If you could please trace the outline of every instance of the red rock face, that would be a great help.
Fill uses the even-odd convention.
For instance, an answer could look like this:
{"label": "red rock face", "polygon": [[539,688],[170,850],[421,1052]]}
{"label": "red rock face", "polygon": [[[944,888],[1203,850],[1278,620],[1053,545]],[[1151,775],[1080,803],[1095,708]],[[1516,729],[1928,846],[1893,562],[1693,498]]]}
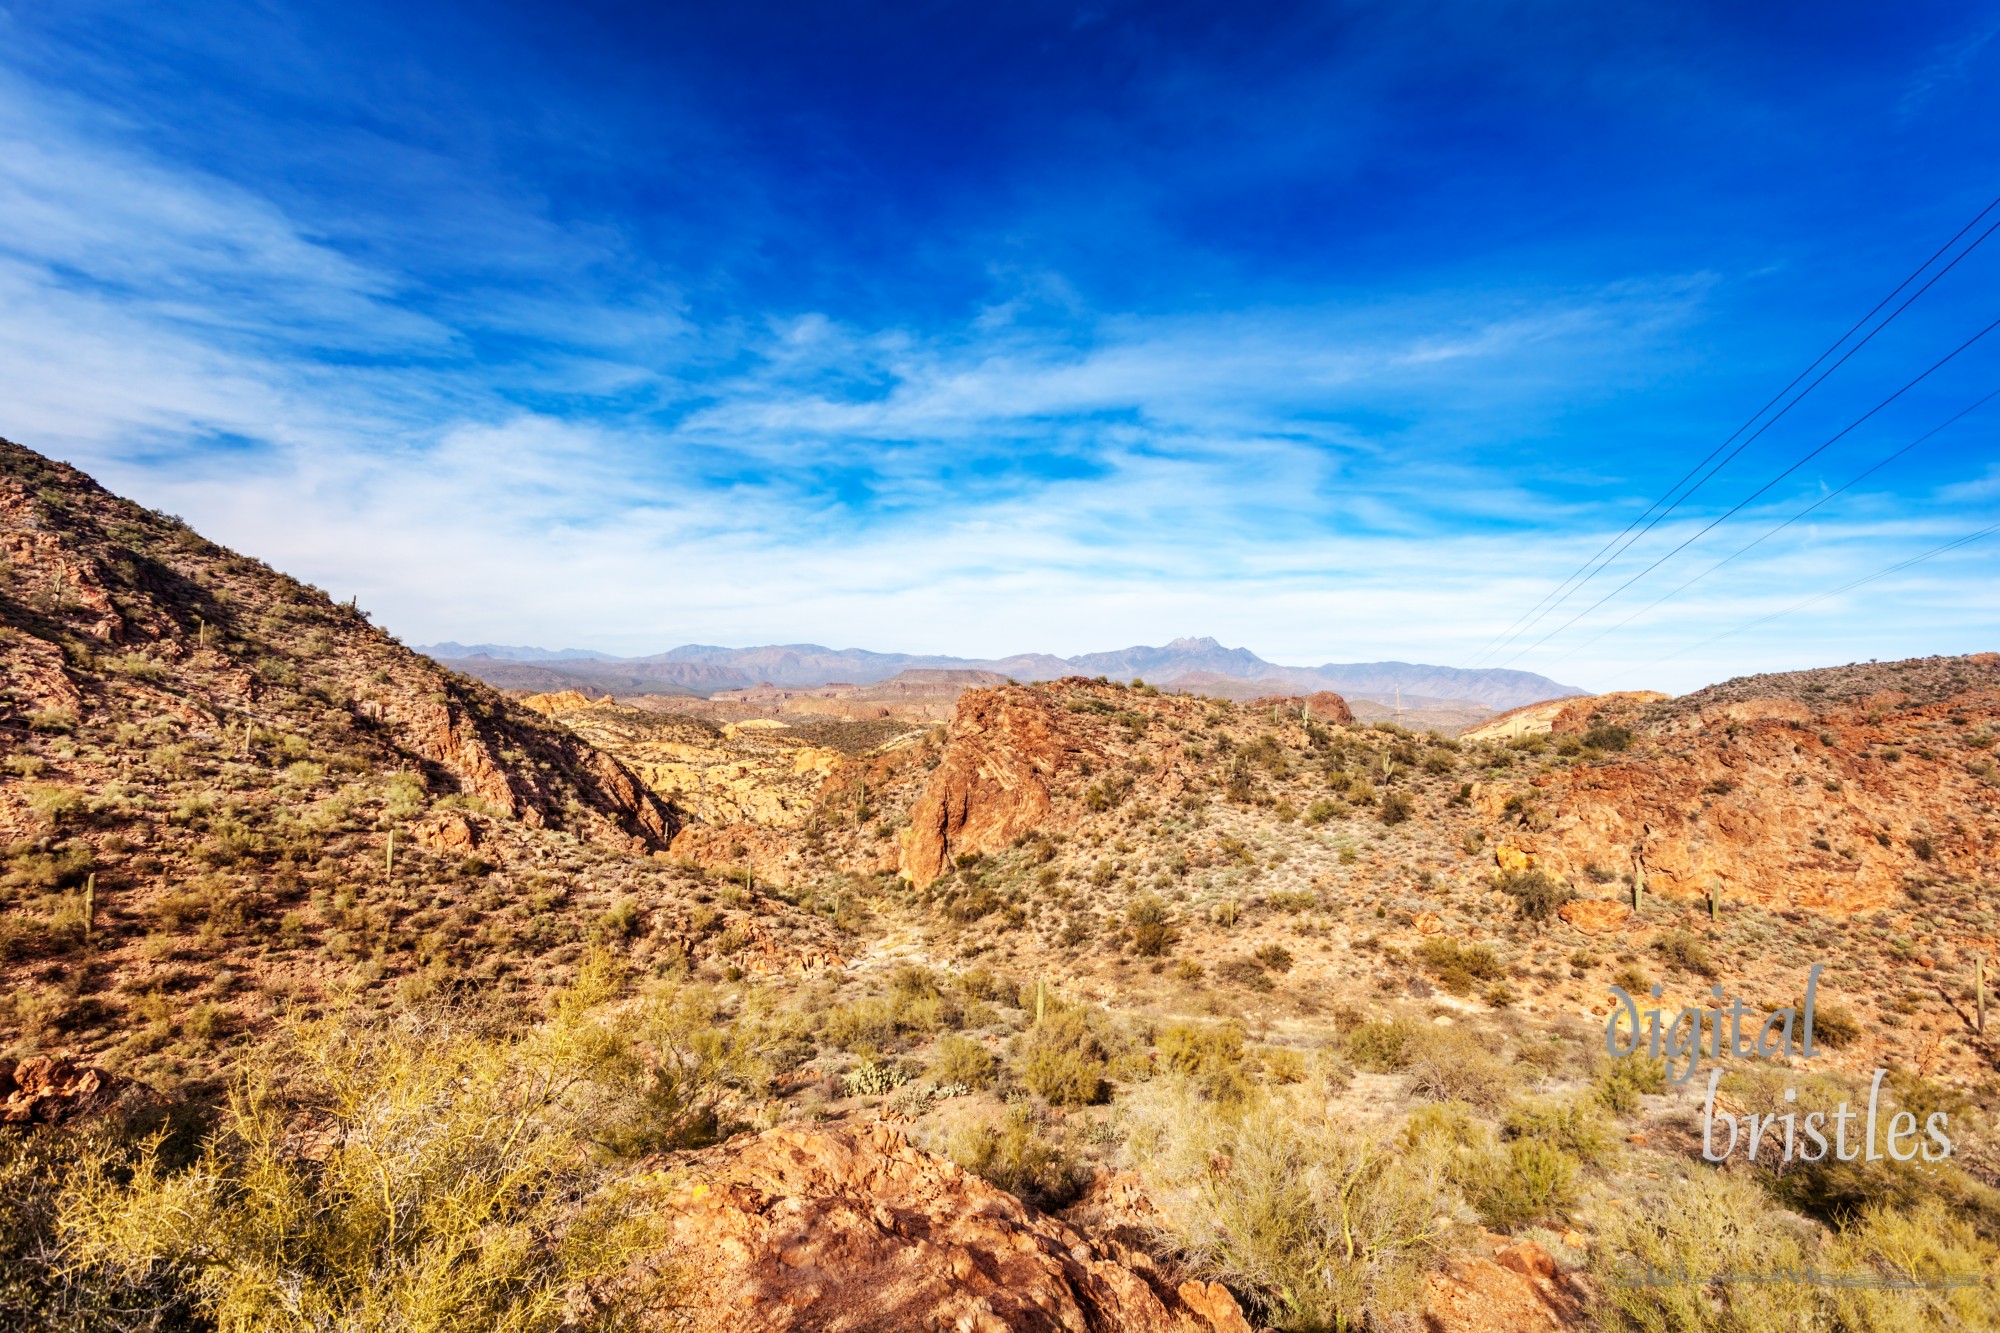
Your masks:
{"label": "red rock face", "polygon": [[1846,913],[1872,910],[1891,902],[1911,876],[1992,876],[2000,866],[2000,787],[1980,767],[1990,755],[1964,742],[2000,722],[2000,690],[1987,688],[1918,708],[1891,697],[1873,697],[1857,706],[1816,712],[1791,699],[1734,701],[1681,721],[1625,761],[1573,769],[1540,778],[1539,831],[1507,835],[1548,870],[1576,879],[1591,865],[1617,874],[1643,868],[1647,892],[1700,900],[1719,879],[1723,899]]}
{"label": "red rock face", "polygon": [[1586,1313],[1590,1292],[1583,1278],[1561,1273],[1549,1251],[1531,1240],[1510,1244],[1500,1243],[1491,1255],[1460,1256],[1443,1272],[1431,1274],[1431,1289],[1423,1324],[1428,1333],[1523,1333],[1593,1326]]}
{"label": "red rock face", "polygon": [[1011,686],[962,694],[948,728],[943,758],[911,810],[910,827],[902,852],[901,872],[921,887],[943,875],[957,855],[998,851],[1020,834],[1042,826],[1052,814],[1052,783],[1082,776],[1086,768],[1103,760],[1102,752],[1084,736],[1060,701],[1041,691]]}
{"label": "red rock face", "polygon": [[0,1061],[0,1124],[55,1123],[108,1100],[113,1078],[101,1070],[46,1056],[32,1056],[17,1062]]}
{"label": "red rock face", "polygon": [[859,1333],[877,1330],[961,1329],[981,1333],[1171,1333],[1250,1333],[1230,1292],[1215,1283],[1176,1283],[1142,1257],[1126,1256],[909,1143],[885,1126],[861,1130],[780,1129],[734,1147],[672,1209],[675,1259],[702,1276],[704,1300],[692,1326],[700,1333]]}
{"label": "red rock face", "polygon": [[1321,691],[1305,696],[1266,696],[1250,699],[1245,706],[1250,709],[1272,709],[1296,717],[1302,713],[1316,721],[1331,725],[1344,725],[1354,722],[1354,716],[1344,697],[1332,692]]}

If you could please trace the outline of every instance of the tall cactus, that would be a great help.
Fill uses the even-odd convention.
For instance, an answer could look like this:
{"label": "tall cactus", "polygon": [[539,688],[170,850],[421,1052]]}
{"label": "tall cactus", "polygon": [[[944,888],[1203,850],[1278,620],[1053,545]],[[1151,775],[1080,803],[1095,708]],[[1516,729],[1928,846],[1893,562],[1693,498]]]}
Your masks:
{"label": "tall cactus", "polygon": [[1719,877],[1711,877],[1710,882],[1708,903],[1711,920],[1716,919],[1719,915],[1719,910],[1721,882]]}

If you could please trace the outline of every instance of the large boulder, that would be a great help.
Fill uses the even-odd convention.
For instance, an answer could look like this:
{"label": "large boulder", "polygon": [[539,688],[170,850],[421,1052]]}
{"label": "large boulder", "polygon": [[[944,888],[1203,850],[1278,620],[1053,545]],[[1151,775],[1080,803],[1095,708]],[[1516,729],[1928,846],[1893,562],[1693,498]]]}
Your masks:
{"label": "large boulder", "polygon": [[1221,1285],[1174,1279],[1145,1260],[1050,1217],[878,1125],[864,1129],[782,1128],[726,1149],[672,1205],[671,1216],[675,1261],[701,1276],[701,1302],[690,1323],[696,1333],[861,1333],[865,1330],[965,1330],[969,1333],[1249,1333],[1235,1300]]}
{"label": "large boulder", "polygon": [[104,1071],[68,1060],[46,1056],[30,1056],[17,1062],[0,1060],[0,1124],[55,1123],[109,1103],[114,1095],[114,1078]]}

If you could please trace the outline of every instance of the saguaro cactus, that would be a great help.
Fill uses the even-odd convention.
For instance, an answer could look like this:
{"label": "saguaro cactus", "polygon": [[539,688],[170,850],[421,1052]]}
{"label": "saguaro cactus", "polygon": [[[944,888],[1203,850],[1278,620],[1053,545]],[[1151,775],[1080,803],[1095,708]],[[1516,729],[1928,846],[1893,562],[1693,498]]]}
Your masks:
{"label": "saguaro cactus", "polygon": [[1719,908],[1721,884],[1719,877],[1711,877],[1708,902],[1711,919],[1717,918],[1719,914]]}

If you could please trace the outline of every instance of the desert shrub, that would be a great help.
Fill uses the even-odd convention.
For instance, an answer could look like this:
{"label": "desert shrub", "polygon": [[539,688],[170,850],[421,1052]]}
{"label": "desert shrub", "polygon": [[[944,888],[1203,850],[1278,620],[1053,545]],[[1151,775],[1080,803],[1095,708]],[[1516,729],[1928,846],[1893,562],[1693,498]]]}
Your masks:
{"label": "desert shrub", "polygon": [[1975,1275],[1977,1282],[1953,1286],[1850,1286],[1825,1293],[1841,1328],[1859,1333],[1900,1333],[1904,1331],[2000,1328],[2000,1247],[1981,1235],[1945,1201],[1925,1198],[1904,1211],[1876,1207],[1863,1214],[1832,1243],[1829,1254],[1834,1268],[1864,1275],[1890,1274],[1917,1279],[1957,1275]]}
{"label": "desert shrub", "polygon": [[1219,979],[1247,986],[1260,991],[1269,991],[1273,989],[1273,984],[1264,965],[1253,956],[1241,956],[1216,964],[1215,975]]}
{"label": "desert shrub", "polygon": [[31,782],[23,785],[21,795],[34,814],[50,827],[58,828],[79,818],[86,810],[87,804],[83,794],[77,790],[52,783]]}
{"label": "desert shrub", "polygon": [[1273,943],[1256,949],[1251,956],[1260,966],[1270,971],[1282,974],[1290,971],[1294,964],[1294,957],[1289,950],[1279,944]]}
{"label": "desert shrub", "polygon": [[1505,869],[1496,875],[1493,882],[1495,888],[1515,899],[1521,916],[1530,920],[1545,920],[1574,896],[1569,887],[1540,869]]}
{"label": "desert shrub", "polygon": [[1447,750],[1434,747],[1424,759],[1423,767],[1426,772],[1434,776],[1441,776],[1453,772],[1457,766],[1457,758]]}
{"label": "desert shrub", "polygon": [[[738,1029],[726,1018],[719,995],[704,986],[656,983],[622,1014],[616,1025],[593,1033],[599,1064],[592,1070],[605,1108],[596,1118],[595,1139],[604,1147],[626,1156],[709,1144],[724,1135],[726,1115],[742,1089],[783,1044]],[[588,987],[600,986],[612,965],[602,959],[586,967],[570,995],[589,997]],[[579,1001],[571,999],[559,1014],[573,1025]]]}
{"label": "desert shrub", "polygon": [[945,1034],[932,1047],[931,1059],[926,1072],[933,1082],[940,1085],[957,1084],[972,1088],[985,1087],[991,1083],[997,1070],[997,1060],[978,1040],[956,1034]]}
{"label": "desert shrub", "polygon": [[5,862],[6,872],[0,879],[0,885],[48,890],[82,884],[95,862],[89,847],[81,843],[63,844],[46,851],[36,850],[33,843],[24,843],[11,848]]}
{"label": "desert shrub", "polygon": [[[261,1061],[238,1089],[200,1158],[185,1170],[171,1170],[153,1144],[124,1163],[99,1155],[69,1176],[59,1224],[69,1261],[93,1272],[167,1286],[224,1333],[328,1328],[551,1331],[571,1327],[579,1291],[612,1278],[662,1239],[643,1187],[613,1185],[582,1148],[595,1132],[597,1074],[607,1054],[575,1009],[568,1017],[526,1036],[495,1036],[446,1018],[384,1026],[344,1015],[287,1028],[281,1061]],[[613,1325],[605,1310],[593,1326]]]}
{"label": "desert shrub", "polygon": [[1274,1082],[1282,1084],[1293,1084],[1303,1082],[1307,1073],[1307,1062],[1304,1054],[1296,1049],[1280,1047],[1269,1051],[1263,1057],[1266,1075]]}
{"label": "desert shrub", "polygon": [[1158,957],[1166,953],[1176,941],[1177,934],[1171,922],[1171,913],[1166,903],[1156,894],[1146,893],[1133,900],[1126,912],[1134,952],[1144,957]]}
{"label": "desert shrub", "polygon": [[1685,930],[1666,931],[1654,941],[1653,948],[1669,966],[1704,977],[1717,976],[1717,967],[1705,943],[1697,936]]}
{"label": "desert shrub", "polygon": [[902,1031],[897,1006],[888,998],[872,998],[829,1007],[818,1015],[817,1023],[820,1036],[829,1045],[848,1051],[879,1049],[894,1043]]}
{"label": "desert shrub", "polygon": [[1237,1068],[1242,1062],[1244,1051],[1244,1030],[1234,1023],[1207,1025],[1176,1022],[1160,1032],[1156,1043],[1164,1066],[1171,1071],[1193,1075],[1206,1075]]}
{"label": "desert shrub", "polygon": [[1073,1151],[1039,1126],[1030,1108],[1017,1103],[997,1117],[960,1126],[943,1144],[944,1152],[962,1168],[1042,1209],[1057,1209],[1075,1201],[1089,1180],[1090,1170]]}
{"label": "desert shrub", "polygon": [[138,1333],[191,1327],[197,1320],[190,1293],[176,1286],[170,1274],[76,1262],[64,1249],[57,1234],[64,1192],[74,1178],[93,1169],[95,1156],[115,1153],[119,1144],[102,1132],[82,1133],[16,1126],[0,1138],[0,1327],[61,1333]]}
{"label": "desert shrub", "polygon": [[1409,1045],[1405,1070],[1410,1075],[1412,1092],[1431,1100],[1463,1102],[1485,1108],[1503,1103],[1512,1089],[1513,1077],[1505,1062],[1465,1029],[1454,1027],[1417,1029]]}
{"label": "desert shrub", "polygon": [[423,812],[428,802],[428,790],[422,778],[414,773],[400,772],[392,775],[384,785],[383,794],[385,813],[391,820],[407,820]]}
{"label": "desert shrub", "polygon": [[1310,803],[1305,812],[1306,822],[1315,826],[1324,824],[1336,816],[1340,808],[1336,803],[1325,798],[1318,798]]}
{"label": "desert shrub", "polygon": [[1622,726],[1601,723],[1591,727],[1581,736],[1582,744],[1593,749],[1622,752],[1629,748],[1634,735],[1630,729]]}
{"label": "desert shrub", "polygon": [[1502,1121],[1503,1136],[1511,1140],[1537,1139],[1552,1144],[1589,1165],[1600,1164],[1610,1156],[1614,1141],[1611,1127],[1604,1118],[1602,1106],[1592,1096],[1565,1098],[1539,1098],[1517,1102],[1509,1107]]}
{"label": "desert shrub", "polygon": [[1236,1101],[1247,1095],[1251,1086],[1244,1073],[1244,1031],[1239,1025],[1232,1023],[1206,1025],[1191,1023],[1175,1023],[1163,1030],[1156,1040],[1163,1068],[1193,1080],[1207,1095],[1219,1101]]}
{"label": "desert shrub", "polygon": [[1502,1229],[1509,1229],[1560,1214],[1576,1202],[1579,1164],[1575,1157],[1546,1140],[1535,1138],[1510,1141],[1487,1154],[1477,1169],[1467,1172],[1463,1183],[1469,1198],[1489,1225]]}
{"label": "desert shrub", "polygon": [[1023,1052],[1023,1079],[1029,1088],[1054,1104],[1091,1105],[1102,1100],[1106,1093],[1107,1051],[1082,1009],[1068,1009],[1046,1014],[1026,1035]]}
{"label": "desert shrub", "polygon": [[1366,1072],[1381,1073],[1395,1072],[1404,1069],[1412,1059],[1416,1033],[1415,1026],[1404,1019],[1373,1021],[1359,1024],[1345,1036],[1346,1057],[1356,1067]]}
{"label": "desert shrub", "polygon": [[[1634,1206],[1614,1211],[1592,1251],[1594,1273],[1604,1293],[1600,1316],[1604,1328],[1622,1333],[1777,1333],[1827,1329],[1821,1291],[1803,1282],[1739,1282],[1720,1286],[1701,1280],[1721,1274],[1756,1274],[1815,1267],[1804,1230],[1771,1207],[1751,1182],[1735,1174],[1700,1172],[1668,1184]],[[1664,1280],[1647,1281],[1650,1273],[1668,1275]]]}
{"label": "desert shrub", "polygon": [[1477,981],[1496,982],[1505,976],[1505,968],[1488,944],[1467,945],[1447,936],[1434,936],[1422,940],[1416,951],[1420,962],[1451,994],[1462,995],[1470,992]]}
{"label": "desert shrub", "polygon": [[599,924],[605,934],[617,939],[629,939],[638,932],[643,920],[642,912],[636,901],[630,898],[621,898],[602,914]]}
{"label": "desert shrub", "polygon": [[[1862,1034],[1861,1024],[1852,1010],[1842,1005],[1818,1002],[1816,996],[1813,1033],[1816,1046],[1822,1044],[1832,1049],[1839,1049],[1854,1043]],[[1803,1013],[1803,1000],[1796,1010]]]}
{"label": "desert shrub", "polygon": [[1261,1307],[1262,1322],[1278,1330],[1354,1329],[1422,1302],[1427,1268],[1449,1240],[1451,1192],[1439,1149],[1413,1150],[1329,1113],[1322,1097],[1295,1088],[1255,1094],[1234,1110],[1222,1110],[1183,1087],[1159,1083],[1131,1109],[1130,1151],[1153,1186],[1176,1193],[1177,1238],[1196,1262],[1214,1271]]}
{"label": "desert shrub", "polygon": [[1593,1081],[1592,1093],[1605,1108],[1618,1115],[1629,1115],[1639,1109],[1641,1095],[1661,1095],[1669,1089],[1665,1060],[1638,1054],[1624,1057],[1601,1059]]}
{"label": "desert shrub", "polygon": [[1378,816],[1382,824],[1392,826],[1400,824],[1410,819],[1415,813],[1414,801],[1406,794],[1399,792],[1392,792],[1382,798]]}
{"label": "desert shrub", "polygon": [[1442,1102],[1421,1105],[1411,1112],[1404,1124],[1402,1135],[1405,1146],[1413,1150],[1421,1149],[1435,1141],[1456,1150],[1482,1150],[1491,1146],[1494,1140],[1490,1128],[1474,1114],[1473,1109],[1461,1103]]}

